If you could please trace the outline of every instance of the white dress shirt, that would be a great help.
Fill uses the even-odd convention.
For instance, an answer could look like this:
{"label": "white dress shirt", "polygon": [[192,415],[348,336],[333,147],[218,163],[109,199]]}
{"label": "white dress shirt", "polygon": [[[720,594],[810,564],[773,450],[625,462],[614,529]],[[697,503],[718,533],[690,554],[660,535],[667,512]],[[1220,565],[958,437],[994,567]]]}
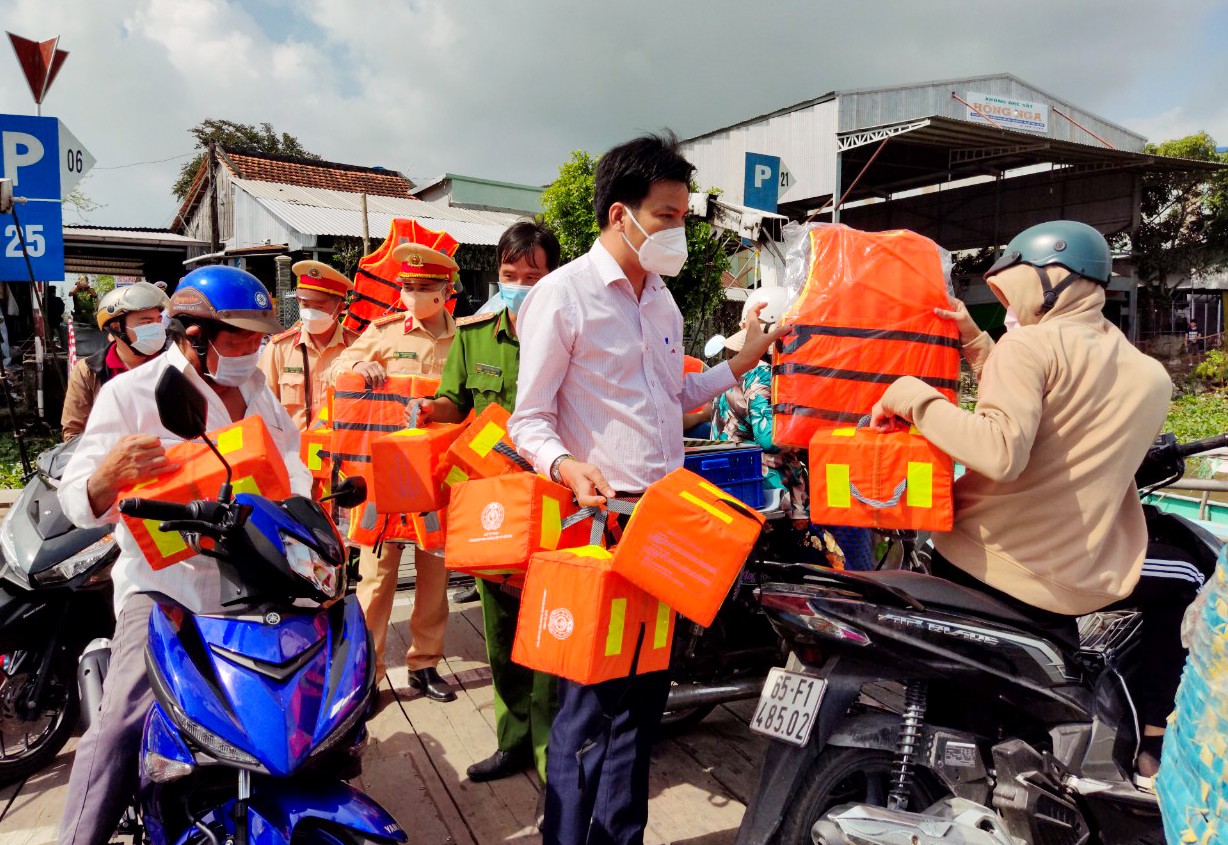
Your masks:
{"label": "white dress shirt", "polygon": [[[218,394],[207,384],[177,346],[172,345],[165,353],[136,369],[119,374],[107,382],[98,395],[78,444],[63,474],[58,495],[65,514],[75,524],[84,528],[117,522],[115,533],[121,551],[112,572],[115,614],[119,614],[127,597],[138,592],[163,594],[195,612],[204,613],[220,611],[221,585],[215,560],[198,555],[158,571],[152,569],[113,505],[106,513],[96,516],[88,500],[87,481],[121,437],[132,434],[151,434],[159,437],[165,447],[182,440],[162,426],[154,392],[162,373],[171,366],[183,372],[207,400],[207,430],[214,430],[234,422]],[[258,371],[238,387],[247,404],[247,416],[261,416],[286,463],[292,492],[302,495],[311,495],[311,477],[299,457],[299,433],[285,409],[266,386],[263,375]]]}
{"label": "white dress shirt", "polygon": [[700,373],[684,375],[683,318],[659,274],[648,274],[640,298],[614,258],[598,240],[587,254],[554,271],[533,286],[521,308],[517,324],[521,353],[516,409],[510,421],[510,438],[543,475],[560,455],[568,453],[597,466],[618,493],[639,492],[683,463],[683,410],[706,403],[736,384],[727,362]]}

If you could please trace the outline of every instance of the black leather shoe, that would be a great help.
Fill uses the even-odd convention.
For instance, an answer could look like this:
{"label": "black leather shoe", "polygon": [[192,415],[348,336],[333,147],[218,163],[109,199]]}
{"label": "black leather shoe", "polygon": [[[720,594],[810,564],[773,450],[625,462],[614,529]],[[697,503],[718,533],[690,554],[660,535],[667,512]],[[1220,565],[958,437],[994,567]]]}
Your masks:
{"label": "black leather shoe", "polygon": [[521,756],[498,749],[492,756],[470,766],[467,770],[467,775],[472,782],[487,782],[511,776],[528,768],[530,762]]}
{"label": "black leather shoe", "polygon": [[445,702],[454,701],[457,697],[451,685],[442,679],[434,667],[409,672],[409,683],[412,688],[422,691],[426,697],[436,701]]}
{"label": "black leather shoe", "polygon": [[458,604],[469,603],[474,602],[479,600],[479,596],[476,584],[468,587],[459,589],[453,596],[453,601]]}

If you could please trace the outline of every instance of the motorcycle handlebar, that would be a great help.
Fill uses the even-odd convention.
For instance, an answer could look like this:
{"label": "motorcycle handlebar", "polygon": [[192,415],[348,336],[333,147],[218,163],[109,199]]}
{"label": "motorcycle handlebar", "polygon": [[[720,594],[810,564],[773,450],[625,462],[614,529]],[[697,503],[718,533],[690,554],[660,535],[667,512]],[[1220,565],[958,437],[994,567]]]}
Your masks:
{"label": "motorcycle handlebar", "polygon": [[133,498],[125,498],[119,502],[118,508],[121,514],[135,518],[162,521],[194,520],[199,518],[199,509],[194,503],[184,504],[148,499]]}
{"label": "motorcycle handlebar", "polygon": [[1179,456],[1183,458],[1220,448],[1228,447],[1228,434],[1224,434],[1213,437],[1177,445],[1176,449]]}

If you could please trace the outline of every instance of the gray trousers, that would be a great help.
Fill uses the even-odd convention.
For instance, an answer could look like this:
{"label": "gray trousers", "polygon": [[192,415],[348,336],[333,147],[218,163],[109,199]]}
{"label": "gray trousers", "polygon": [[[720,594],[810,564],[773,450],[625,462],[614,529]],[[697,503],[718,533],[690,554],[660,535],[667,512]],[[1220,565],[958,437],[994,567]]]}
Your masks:
{"label": "gray trousers", "polygon": [[117,620],[108,672],[104,682],[101,709],[77,745],[69,782],[59,837],[59,845],[105,845],[110,841],[128,803],[134,796],[138,782],[138,759],[144,721],[154,699],[147,677],[144,653],[147,642],[149,618],[154,606],[154,599],[148,594],[133,594],[126,602]]}

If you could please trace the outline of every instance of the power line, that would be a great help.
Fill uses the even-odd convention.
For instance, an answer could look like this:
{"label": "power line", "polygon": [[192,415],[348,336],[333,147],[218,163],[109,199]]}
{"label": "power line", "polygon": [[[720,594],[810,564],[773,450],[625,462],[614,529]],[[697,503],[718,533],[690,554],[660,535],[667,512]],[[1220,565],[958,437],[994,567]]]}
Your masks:
{"label": "power line", "polygon": [[102,170],[121,169],[144,165],[163,163],[196,155],[196,151],[191,152],[158,160],[135,162],[127,164],[104,167],[95,167],[94,170]]}

